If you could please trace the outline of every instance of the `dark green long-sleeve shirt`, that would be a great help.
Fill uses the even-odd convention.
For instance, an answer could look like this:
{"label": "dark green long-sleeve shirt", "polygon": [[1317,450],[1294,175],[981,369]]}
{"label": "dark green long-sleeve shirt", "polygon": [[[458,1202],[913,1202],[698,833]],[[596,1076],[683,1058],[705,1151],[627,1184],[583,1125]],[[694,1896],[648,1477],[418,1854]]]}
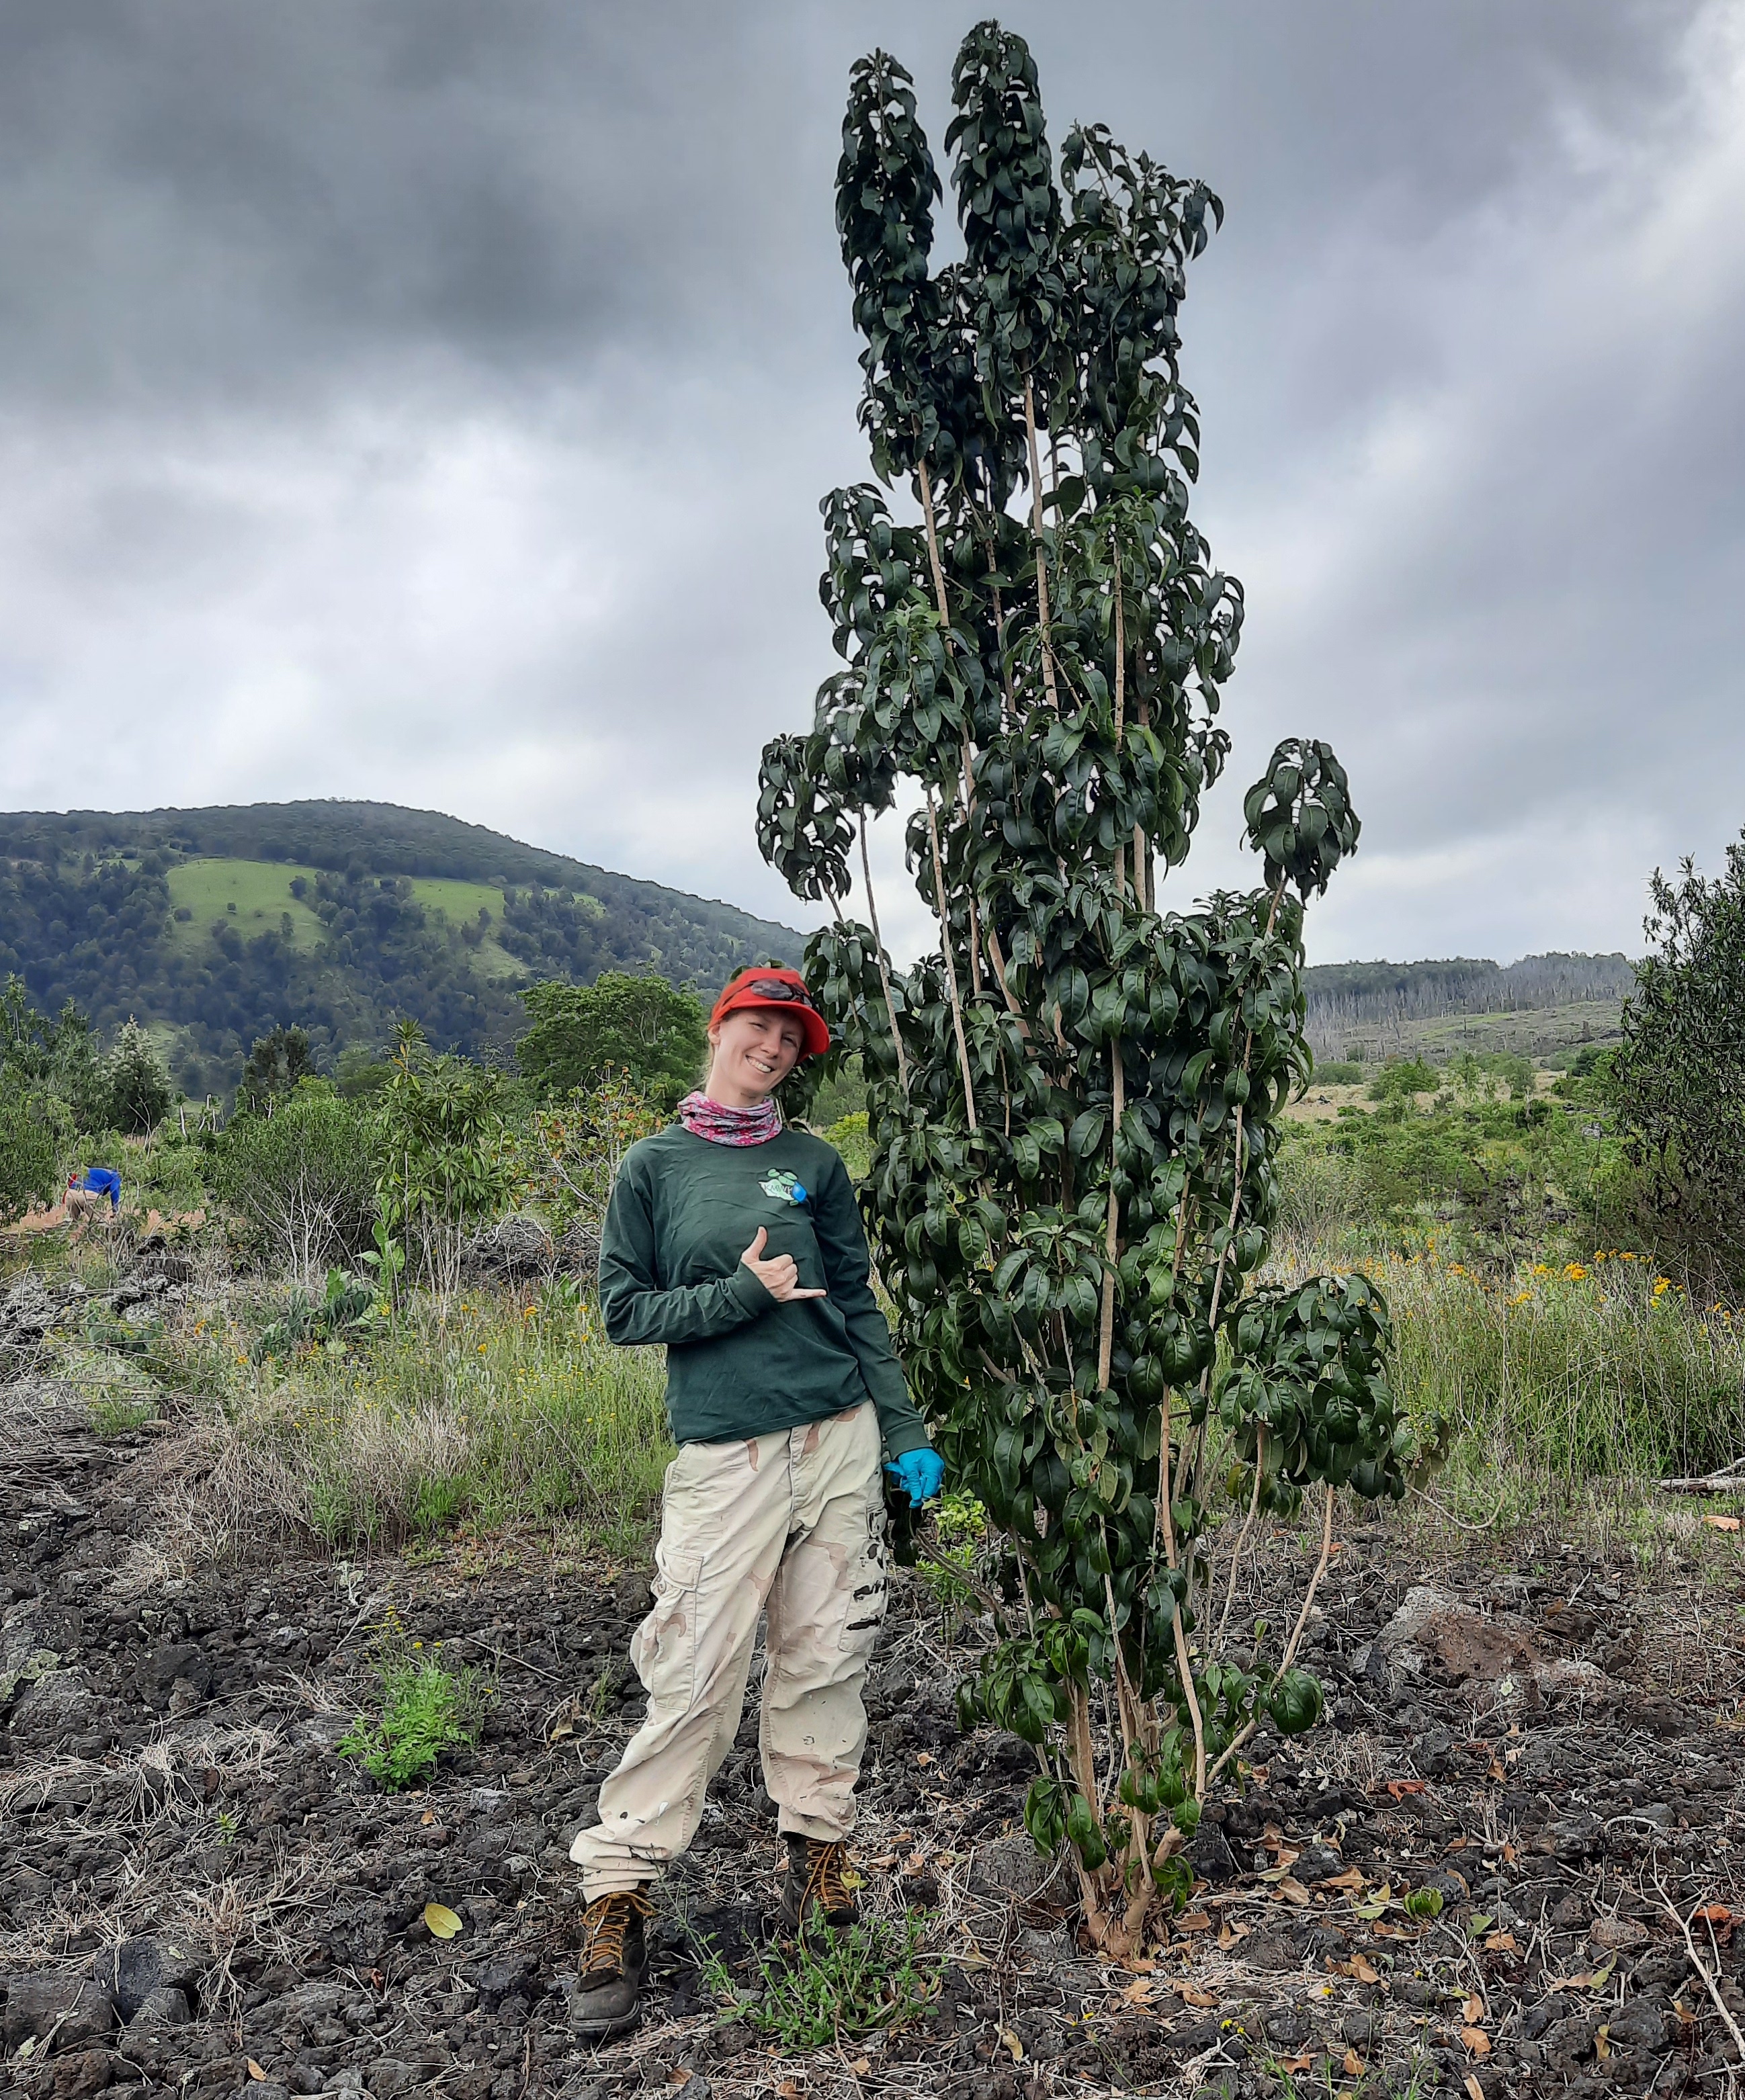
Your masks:
{"label": "dark green long-sleeve shirt", "polygon": [[[836,1150],[820,1139],[787,1129],[762,1145],[730,1147],[710,1142],[677,1125],[635,1145],[624,1159],[610,1200],[599,1256],[599,1304],[607,1336],[619,1344],[664,1343],[668,1349],[666,1403],[675,1440],[721,1443],[825,1418],[872,1400],[889,1458],[926,1445],[926,1432],[908,1393],[869,1282],[869,1255],[850,1178]],[[762,1258],[793,1255],[802,1287],[824,1287],[828,1297],[778,1304],[740,1258],[761,1226],[768,1233]]]}

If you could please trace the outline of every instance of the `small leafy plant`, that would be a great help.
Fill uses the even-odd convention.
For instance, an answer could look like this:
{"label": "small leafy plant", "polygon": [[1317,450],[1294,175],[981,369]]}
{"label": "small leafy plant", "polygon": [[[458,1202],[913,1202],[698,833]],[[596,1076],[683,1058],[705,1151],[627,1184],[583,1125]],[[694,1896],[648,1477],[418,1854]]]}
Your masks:
{"label": "small leafy plant", "polygon": [[158,1418],[157,1405],[149,1399],[101,1396],[91,1401],[89,1410],[91,1430],[100,1439],[108,1439],[135,1432]]}
{"label": "small leafy plant", "polygon": [[299,1288],[293,1288],[283,1314],[262,1330],[250,1352],[254,1362],[292,1355],[303,1347],[337,1343],[342,1349],[344,1335],[369,1323],[377,1297],[373,1285],[348,1278],[339,1268],[327,1271],[322,1297],[315,1300]]}
{"label": "small leafy plant", "polygon": [[986,1511],[974,1496],[949,1489],[934,1508],[930,1551],[917,1555],[916,1571],[918,1579],[942,1608],[948,1637],[960,1620],[973,1617],[979,1607],[976,1570],[977,1553],[987,1546],[988,1537]]}
{"label": "small leafy plant", "polygon": [[912,1916],[900,1921],[862,1921],[843,1932],[828,1930],[815,1935],[813,1945],[798,1942],[765,1951],[759,1957],[762,1993],[741,1994],[716,1949],[705,1941],[697,1950],[705,1983],[731,2017],[743,2018],[785,2052],[797,2054],[827,2046],[841,2036],[891,2032],[919,2016],[938,1990],[943,1958],[922,1952],[927,1921]]}
{"label": "small leafy plant", "polygon": [[487,1692],[474,1670],[450,1671],[440,1664],[396,1644],[380,1665],[381,1709],[378,1718],[360,1716],[338,1746],[340,1754],[356,1758],[385,1791],[399,1792],[420,1782],[435,1770],[443,1751],[476,1742]]}

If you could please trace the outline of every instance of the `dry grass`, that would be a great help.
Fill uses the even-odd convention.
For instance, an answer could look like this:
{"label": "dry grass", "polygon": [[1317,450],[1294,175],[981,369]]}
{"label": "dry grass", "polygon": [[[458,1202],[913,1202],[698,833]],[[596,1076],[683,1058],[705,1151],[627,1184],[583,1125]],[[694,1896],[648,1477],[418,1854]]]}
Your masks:
{"label": "dry grass", "polygon": [[284,1361],[250,1362],[241,1326],[189,1332],[182,1345],[190,1361],[192,1426],[201,1446],[202,1493],[184,1515],[185,1548],[194,1558],[245,1549],[255,1537],[309,1533],[338,1549],[397,1546],[462,1521],[487,1529],[530,1523],[575,1530],[585,1543],[624,1554],[640,1546],[669,1455],[658,1352],[617,1350],[597,1334],[582,1309],[479,1295],[444,1317],[422,1304],[401,1319],[374,1322],[360,1335],[306,1348]]}
{"label": "dry grass", "polygon": [[1434,1239],[1421,1254],[1361,1255],[1311,1242],[1288,1244],[1275,1267],[1283,1279],[1322,1268],[1362,1270],[1385,1290],[1396,1327],[1395,1383],[1400,1399],[1414,1418],[1442,1414],[1456,1433],[1442,1492],[1464,1517],[1480,1505],[1522,1519],[1549,1493],[1555,1502],[1596,1480],[1631,1481],[1703,1471],[1745,1451],[1745,1320],[1727,1308],[1694,1306],[1678,1287],[1633,1257],[1615,1254],[1556,1268],[1537,1263],[1500,1282],[1439,1255]]}

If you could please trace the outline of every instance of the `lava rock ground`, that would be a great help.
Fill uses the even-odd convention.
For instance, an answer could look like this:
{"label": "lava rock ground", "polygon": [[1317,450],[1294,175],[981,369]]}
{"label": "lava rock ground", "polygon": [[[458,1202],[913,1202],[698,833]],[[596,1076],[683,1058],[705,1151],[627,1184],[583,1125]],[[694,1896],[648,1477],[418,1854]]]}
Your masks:
{"label": "lava rock ground", "polygon": [[[924,1913],[938,1987],[899,2032],[793,2057],[747,2017],[725,2018],[698,1946],[713,1948],[736,1988],[756,1986],[780,1864],[749,1716],[714,1789],[695,1850],[662,1886],[647,2018],[632,2037],[599,2051],[577,2045],[567,2022],[579,1901],[566,1847],[641,1711],[625,1648],[648,1595],[643,1572],[554,1558],[550,1540],[456,1538],[433,1553],[355,1561],[263,1540],[201,1565],[168,1551],[178,1505],[201,1492],[197,1445],[144,1433],[99,1441],[69,1395],[27,1379],[0,1396],[0,2089],[35,2100],[153,2094],[435,2093],[473,2100],[687,2091],[690,2098],[897,2094],[1005,2100],[1125,2092],[1237,2096],[1293,2089],[1503,2096],[1731,2091],[1738,2053],[1674,1919],[1703,1906],[1697,1949],[1734,2023],[1745,2021],[1738,1909],[1745,1593],[1736,1538],[1697,1527],[1646,1577],[1630,1552],[1597,1530],[1494,1542],[1399,1521],[1345,1531],[1305,1657],[1328,1687],[1328,1721],[1307,1738],[1257,1742],[1251,1783],[1209,1815],[1193,1850],[1201,1886],[1149,1964],[1117,1970],[1089,1957],[1074,1938],[1067,1876],[1036,1860],[1018,1822],[1031,1754],[1009,1738],[957,1731],[951,1684],[978,1628],[948,1629],[930,1592],[903,1577],[872,1681],[859,1850],[874,1914]],[[382,1795],[336,1747],[371,1692],[370,1641],[391,1612],[407,1634],[494,1687],[482,1740],[410,1794]],[[1270,1541],[1270,1594],[1300,1595],[1309,1564],[1299,1538]],[[1441,1893],[1441,1917],[1421,1921],[1402,1908],[1407,1888]],[[423,1920],[431,1901],[459,1914],[459,1935],[434,1939]]]}

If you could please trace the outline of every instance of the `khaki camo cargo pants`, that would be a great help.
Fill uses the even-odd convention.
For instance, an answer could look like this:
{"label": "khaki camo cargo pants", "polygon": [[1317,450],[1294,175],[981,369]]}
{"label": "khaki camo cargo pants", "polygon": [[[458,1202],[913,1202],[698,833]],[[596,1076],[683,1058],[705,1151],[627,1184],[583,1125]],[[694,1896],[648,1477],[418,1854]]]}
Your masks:
{"label": "khaki camo cargo pants", "polygon": [[855,1816],[852,1794],[867,1737],[861,1688],[888,1595],[880,1436],[871,1402],[826,1420],[736,1442],[683,1445],[665,1474],[652,1608],[634,1636],[630,1654],[649,1696],[647,1718],[600,1793],[598,1824],[576,1836],[570,1856],[581,1866],[585,1899],[643,1885],[691,1843],[700,1820],[706,1788],[732,1744],[741,1716],[760,1612],[766,1619],[766,1665],[762,1690],[760,1745],[765,1787],[779,1807],[780,1830],[832,1841],[846,1836]]}

